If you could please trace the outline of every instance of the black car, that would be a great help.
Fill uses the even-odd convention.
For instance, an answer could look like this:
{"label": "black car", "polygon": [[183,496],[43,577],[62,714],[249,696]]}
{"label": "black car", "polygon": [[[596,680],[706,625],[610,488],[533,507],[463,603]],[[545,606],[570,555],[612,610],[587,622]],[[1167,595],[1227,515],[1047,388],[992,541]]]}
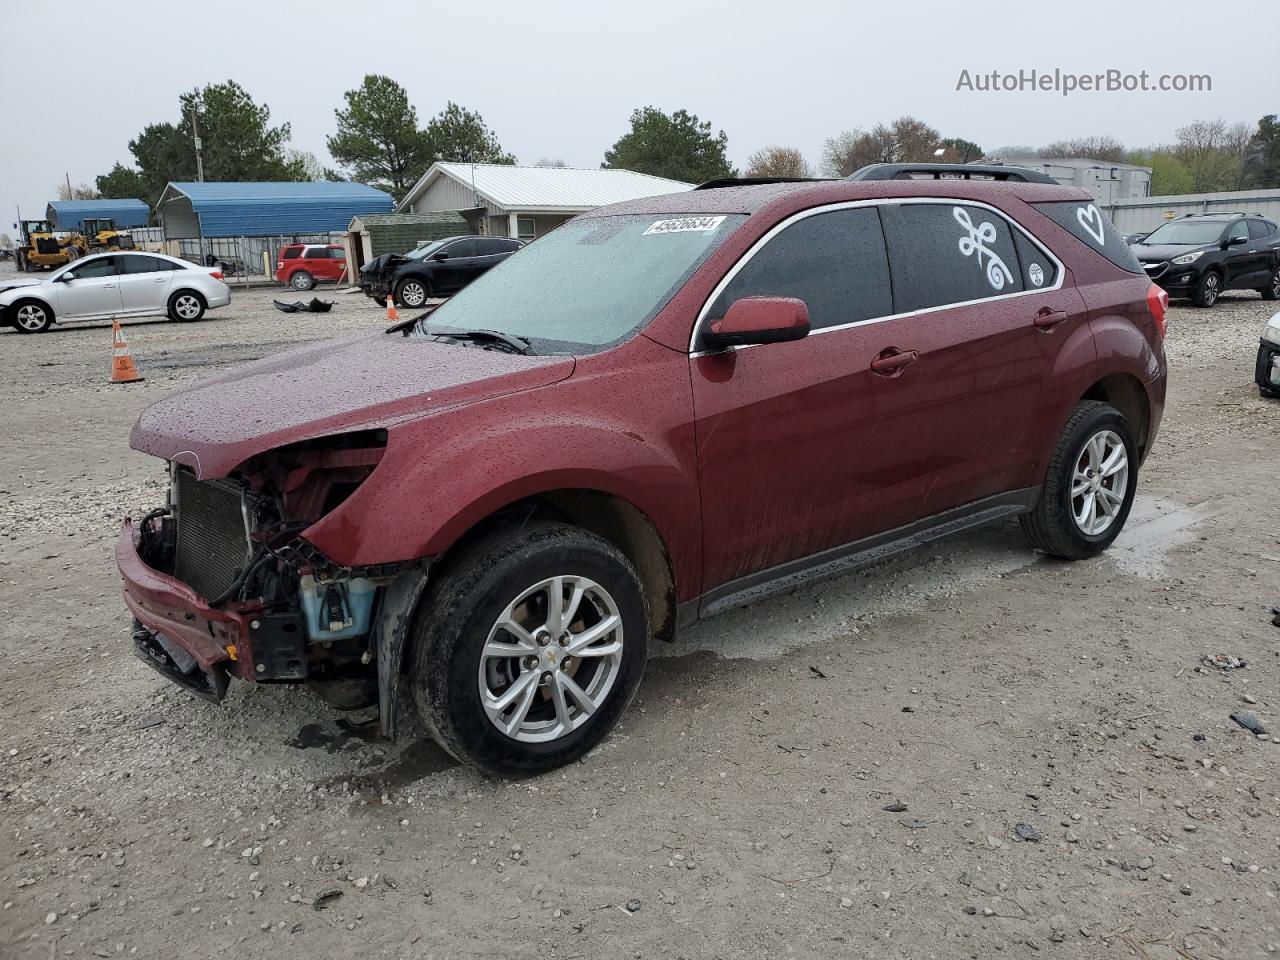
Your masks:
{"label": "black car", "polygon": [[383,303],[389,294],[394,294],[397,305],[410,308],[422,307],[429,298],[448,296],[460,290],[477,277],[504,260],[523,246],[519,240],[499,237],[459,236],[441,239],[417,248],[406,255],[385,254],[374,259],[360,269],[359,286],[371,298]]}
{"label": "black car", "polygon": [[1172,297],[1190,298],[1197,306],[1210,307],[1225,290],[1250,289],[1259,291],[1264,299],[1274,300],[1280,297],[1280,235],[1277,224],[1257,214],[1189,214],[1163,224],[1131,247],[1149,277]]}

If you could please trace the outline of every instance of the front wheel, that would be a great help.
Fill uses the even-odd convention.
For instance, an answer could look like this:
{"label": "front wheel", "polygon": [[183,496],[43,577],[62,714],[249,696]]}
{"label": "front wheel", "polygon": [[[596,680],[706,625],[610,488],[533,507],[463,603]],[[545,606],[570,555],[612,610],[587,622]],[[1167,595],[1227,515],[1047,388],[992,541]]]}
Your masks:
{"label": "front wheel", "polygon": [[408,308],[418,308],[424,305],[429,297],[430,293],[424,281],[414,278],[402,280],[395,288],[395,300],[401,306]]}
{"label": "front wheel", "polygon": [[647,658],[649,619],[638,576],[628,559],[612,544],[584,530],[561,524],[537,524],[498,532],[476,542],[447,568],[417,614],[414,629],[413,689],[419,712],[441,746],[456,758],[494,776],[524,776],[542,773],[576,760],[600,742],[617,721],[638,688]]}
{"label": "front wheel", "polygon": [[1193,303],[1198,307],[1206,308],[1211,307],[1217,302],[1222,290],[1222,280],[1219,274],[1212,270],[1207,270],[1196,285],[1193,294]]}
{"label": "front wheel", "polygon": [[20,333],[41,333],[47,331],[53,323],[53,313],[45,304],[29,300],[18,303],[13,309],[14,325]]}
{"label": "front wheel", "polygon": [[1095,555],[1108,547],[1119,534],[1129,514],[1136,489],[1138,458],[1132,428],[1116,408],[1100,401],[1083,401],[1077,405],[1064,427],[1050,462],[1040,498],[1035,509],[1019,518],[1023,530],[1033,546],[1059,558],[1075,560]]}

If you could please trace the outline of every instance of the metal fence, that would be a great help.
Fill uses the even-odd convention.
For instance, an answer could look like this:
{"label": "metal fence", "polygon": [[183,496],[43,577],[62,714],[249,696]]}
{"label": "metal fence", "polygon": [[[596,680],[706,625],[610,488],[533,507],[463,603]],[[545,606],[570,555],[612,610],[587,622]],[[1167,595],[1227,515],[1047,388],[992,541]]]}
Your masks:
{"label": "metal fence", "polygon": [[163,253],[208,266],[218,266],[229,283],[247,283],[268,281],[273,277],[281,248],[294,243],[343,243],[346,238],[346,233],[307,234],[267,237],[165,239],[162,228],[150,227],[130,231],[137,248]]}
{"label": "metal fence", "polygon": [[1280,190],[1270,189],[1213,193],[1147,197],[1125,199],[1099,205],[1107,212],[1118,231],[1122,233],[1134,233],[1152,230],[1163,222],[1186,214],[1223,213],[1256,213],[1274,219],[1280,219]]}

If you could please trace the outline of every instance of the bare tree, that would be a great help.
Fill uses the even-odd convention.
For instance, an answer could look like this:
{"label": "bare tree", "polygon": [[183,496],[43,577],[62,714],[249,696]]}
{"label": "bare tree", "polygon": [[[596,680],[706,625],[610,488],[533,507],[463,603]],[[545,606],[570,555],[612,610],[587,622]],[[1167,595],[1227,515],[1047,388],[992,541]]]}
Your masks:
{"label": "bare tree", "polygon": [[826,141],[823,153],[823,168],[831,176],[845,176],[870,163],[885,162],[916,162],[936,159],[935,152],[941,148],[939,132],[923,122],[905,115],[889,125],[878,124],[868,132],[857,128],[842,133]]}
{"label": "bare tree", "polygon": [[745,177],[809,177],[813,175],[812,169],[799,150],[794,148],[772,145],[756,151],[749,156]]}
{"label": "bare tree", "polygon": [[565,168],[569,165],[562,159],[558,158],[541,157],[534,164],[535,167],[553,168]]}
{"label": "bare tree", "polygon": [[1213,120],[1197,120],[1177,130],[1175,154],[1190,173],[1194,192],[1215,192],[1236,189],[1242,183],[1245,157],[1253,131],[1247,124],[1239,123],[1229,127],[1221,118]]}
{"label": "bare tree", "polygon": [[1043,159],[1083,158],[1110,162],[1122,162],[1126,152],[1124,145],[1115,138],[1104,135],[1098,135],[1058,141],[1041,148],[1036,154]]}
{"label": "bare tree", "polygon": [[57,184],[56,194],[59,201],[98,199],[99,194],[96,189],[87,184],[81,183],[72,185],[64,181]]}

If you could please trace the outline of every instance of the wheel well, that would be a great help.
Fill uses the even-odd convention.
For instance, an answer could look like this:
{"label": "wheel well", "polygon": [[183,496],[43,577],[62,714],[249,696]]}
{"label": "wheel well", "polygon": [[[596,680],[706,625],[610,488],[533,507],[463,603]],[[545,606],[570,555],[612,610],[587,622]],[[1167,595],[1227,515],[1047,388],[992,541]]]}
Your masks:
{"label": "wheel well", "polygon": [[175,291],[170,295],[169,304],[172,305],[173,301],[179,296],[183,294],[190,294],[196,296],[206,308],[208,304],[207,298],[198,290],[194,288],[182,288]]}
{"label": "wheel well", "polygon": [[1137,378],[1127,374],[1113,374],[1100,380],[1089,388],[1081,399],[1103,401],[1114,407],[1133,425],[1139,450],[1139,460],[1145,459],[1149,444],[1150,410],[1145,389]]}
{"label": "wheel well", "polygon": [[9,307],[5,308],[6,311],[11,311],[15,323],[16,321],[16,312],[19,307],[23,305],[30,304],[38,306],[46,312],[50,318],[51,322],[56,321],[56,314],[51,305],[48,303],[35,297],[28,296],[13,302]]}
{"label": "wheel well", "polygon": [[500,527],[527,523],[534,519],[557,520],[582,528],[610,542],[625,555],[637,571],[648,603],[654,634],[660,640],[673,640],[676,621],[674,579],[670,558],[665,544],[652,523],[644,513],[624,499],[599,491],[583,489],[562,489],[539,494],[513,503],[481,520],[462,535],[434,565],[446,565],[470,543]]}

